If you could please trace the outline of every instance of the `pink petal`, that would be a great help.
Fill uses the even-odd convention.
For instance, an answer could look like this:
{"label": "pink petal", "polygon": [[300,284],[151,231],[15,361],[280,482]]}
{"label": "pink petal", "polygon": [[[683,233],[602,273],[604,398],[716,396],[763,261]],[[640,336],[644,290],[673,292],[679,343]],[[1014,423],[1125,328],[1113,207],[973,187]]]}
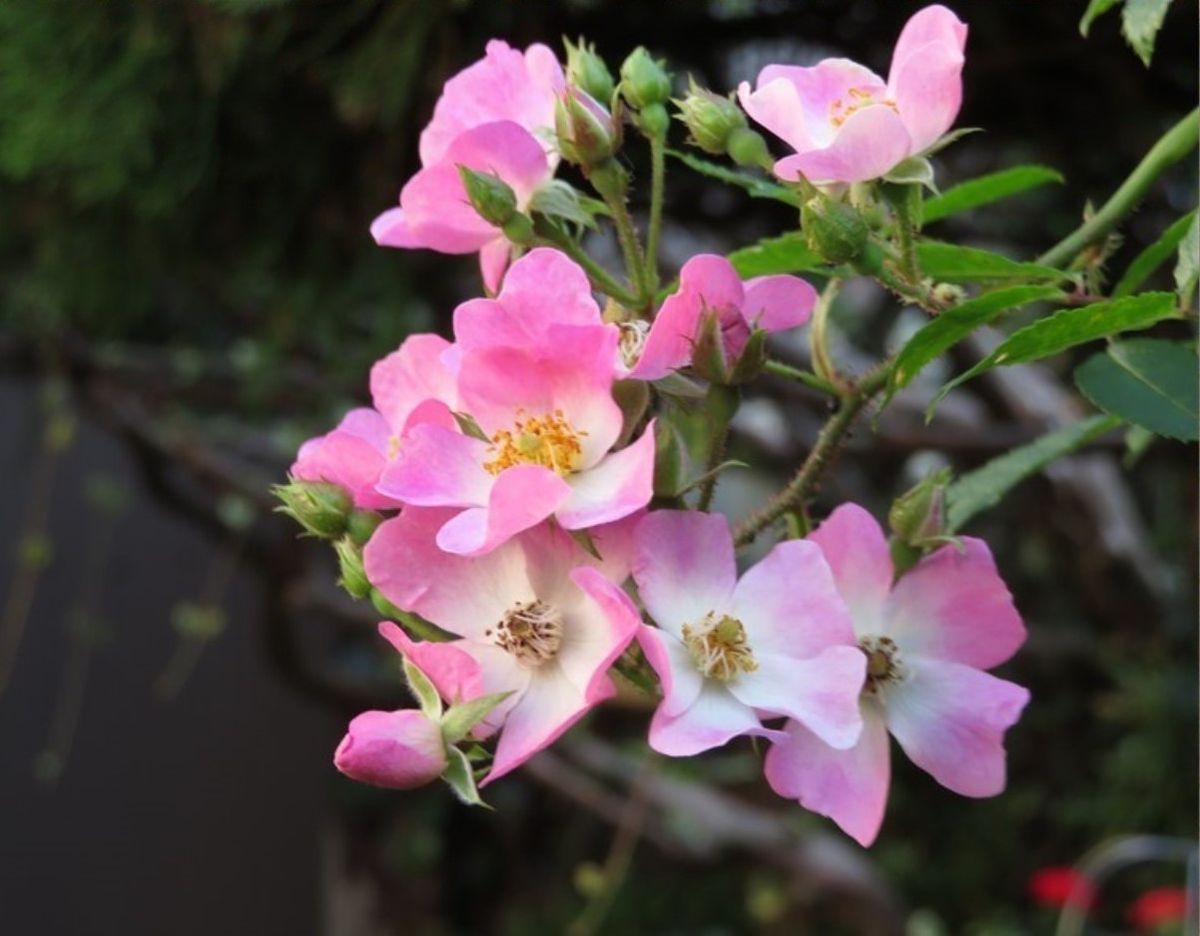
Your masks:
{"label": "pink petal", "polygon": [[663,697],[657,712],[668,719],[678,716],[694,704],[700,693],[705,681],[682,642],[664,630],[643,625],[637,632],[637,639],[647,660],[659,678]]}
{"label": "pink petal", "polygon": [[641,624],[640,615],[627,596],[595,568],[583,566],[574,570],[569,578],[583,593],[583,599],[570,609],[568,623],[564,630],[563,642],[556,659],[566,677],[583,692],[588,702],[597,702],[613,694],[607,671],[629,645]]}
{"label": "pink petal", "polygon": [[469,202],[457,166],[446,161],[419,170],[403,187],[400,198],[403,226],[392,224],[386,230],[381,217],[372,226],[373,234],[377,230],[387,235],[387,241],[376,234],[376,241],[383,246],[426,248],[449,254],[474,253],[499,235],[499,230],[479,216]]}
{"label": "pink petal", "polygon": [[412,230],[406,218],[404,209],[397,207],[383,212],[371,223],[370,232],[377,245],[398,248],[418,248],[426,246],[424,240]]}
{"label": "pink petal", "polygon": [[486,506],[467,509],[448,521],[437,534],[437,546],[443,550],[462,556],[478,556],[492,551],[518,533],[534,526],[553,514],[570,496],[571,488],[554,472],[536,465],[517,465],[503,471],[495,477]]}
{"label": "pink petal", "polygon": [[521,534],[520,542],[526,556],[527,575],[537,594],[545,601],[556,606],[570,604],[580,599],[583,595],[570,578],[572,571],[581,566],[591,566],[611,582],[618,585],[627,580],[632,561],[632,527],[638,518],[632,518],[590,529],[588,534],[601,557],[597,558],[586,550],[557,523],[541,524]]}
{"label": "pink petal", "polygon": [[950,544],[925,557],[898,581],[889,602],[887,631],[904,651],[987,670],[1010,659],[1025,640],[1026,632],[1008,589],[1000,577],[989,549],[983,541],[963,536],[964,553]]}
{"label": "pink petal", "polygon": [[415,709],[390,712],[367,711],[354,718],[334,755],[334,763],[339,771],[358,781],[392,789],[411,789],[433,781],[441,774],[447,764],[440,727]]}
{"label": "pink petal", "polygon": [[477,61],[449,79],[435,107],[433,117],[420,136],[421,163],[428,165],[440,160],[454,139],[465,131],[481,124],[499,120],[511,120],[530,131],[553,127],[555,96],[563,81],[561,69],[548,47],[536,45],[523,54],[498,39],[488,43],[486,57]]}
{"label": "pink petal", "polygon": [[693,704],[676,717],[667,717],[660,706],[652,720],[649,735],[649,744],[652,749],[667,756],[691,756],[723,745],[741,734],[773,738],[782,736],[781,732],[763,728],[752,708],[738,701],[721,683],[707,681]]}
{"label": "pink petal", "polygon": [[814,541],[788,540],[775,545],[766,556],[743,575],[734,590],[730,613],[742,622],[753,650],[797,658],[813,657],[832,645],[853,645],[854,633],[851,618],[820,547]]}
{"label": "pink petal", "polygon": [[482,468],[489,444],[434,423],[421,423],[412,427],[405,436],[396,458],[384,471],[377,485],[378,492],[407,504],[422,506],[473,506],[486,503],[494,482],[493,476]]}
{"label": "pink petal", "polygon": [[841,750],[856,744],[862,728],[858,699],[865,679],[866,657],[857,647],[835,646],[810,659],[799,659],[766,653],[755,653],[757,668],[728,683],[729,691],[742,702],[758,710],[791,717],[801,722],[825,743]]}
{"label": "pink petal", "polygon": [[402,433],[413,411],[421,404],[429,400],[441,401],[451,408],[456,405],[453,376],[442,363],[441,356],[450,345],[445,339],[433,334],[419,334],[408,337],[398,349],[377,362],[371,369],[370,382],[372,397],[376,408],[383,416],[394,434]]}
{"label": "pink petal", "polygon": [[467,650],[464,641],[441,642],[425,641],[412,641],[398,625],[389,621],[379,623],[379,632],[392,646],[426,675],[444,699],[451,704],[461,701],[474,699],[486,693],[482,690],[482,676],[480,664]]}
{"label": "pink petal", "polygon": [[397,500],[375,493],[375,485],[386,463],[387,425],[375,410],[359,409],[349,412],[338,427],[325,435],[309,440],[302,445],[288,473],[298,479],[308,481],[323,481],[339,485],[351,495],[356,506],[365,510],[397,506]]}
{"label": "pink petal", "polygon": [[643,604],[658,625],[678,638],[683,624],[699,622],[708,612],[723,612],[729,607],[736,581],[736,569],[733,544],[727,521],[723,515],[689,511],[663,511],[650,512],[636,528],[633,573]]}
{"label": "pink petal", "polygon": [[[567,678],[555,661],[549,661],[534,671],[526,692],[509,713],[503,726],[490,771],[481,786],[489,784],[508,773],[554,742],[603,698],[590,699]],[[611,689],[604,697],[611,696]]]}
{"label": "pink petal", "polygon": [[771,746],[765,760],[765,775],[772,789],[782,797],[797,800],[806,809],[831,818],[841,829],[866,848],[876,839],[885,811],[890,775],[888,734],[883,718],[873,704],[864,705],[862,734],[854,746],[843,751],[831,748],[798,722],[789,722],[786,727],[787,739]]}
{"label": "pink petal", "polygon": [[567,480],[571,490],[570,498],[556,511],[556,519],[567,530],[579,530],[613,522],[628,516],[646,506],[652,497],[655,456],[654,423],[652,419],[639,439],[620,451],[609,454],[592,468],[569,476]]}
{"label": "pink petal", "polygon": [[905,655],[904,660],[910,674],[906,680],[890,689],[886,697],[886,715],[889,728],[911,760],[932,775],[942,786],[967,797],[989,797],[1004,790],[1006,776],[1003,735],[1018,719],[1029,698],[1029,692],[1022,687],[962,664]]}
{"label": "pink petal", "polygon": [[817,292],[808,282],[798,277],[787,275],[774,275],[754,278],[745,282],[745,297],[742,307],[743,318],[749,326],[774,332],[804,325],[810,318],[817,300]]}
{"label": "pink petal", "polygon": [[912,152],[912,143],[904,124],[894,109],[882,104],[866,106],[850,115],[827,147],[790,156],[776,163],[774,172],[781,180],[794,181],[802,177],[814,184],[849,183],[872,180],[883,176]]}
{"label": "pink petal", "polygon": [[485,287],[488,291],[493,293],[500,288],[513,251],[513,246],[505,237],[499,237],[483,246],[480,250],[480,260],[481,276]]}
{"label": "pink petal", "polygon": [[515,604],[535,598],[525,573],[525,558],[517,544],[495,550],[486,557],[470,559],[447,553],[439,548],[434,539],[452,511],[409,508],[380,525],[364,549],[364,564],[368,580],[401,610],[414,612],[451,633],[480,640]]}
{"label": "pink petal", "polygon": [[[512,121],[498,120],[473,127],[454,139],[439,164],[453,167],[457,176],[457,167],[464,166],[476,171],[496,175],[513,189],[519,206],[525,206],[535,191],[551,178],[553,173],[542,146],[529,130]],[[402,194],[401,205],[405,204]]]}
{"label": "pink petal", "polygon": [[960,109],[962,96],[962,73],[967,27],[945,6],[935,5],[923,9],[910,18],[903,30],[895,48],[888,84],[890,98],[896,102],[901,117],[912,139],[913,150],[919,152],[932,144],[951,127]]}
{"label": "pink petal", "polygon": [[694,345],[699,327],[702,305],[700,297],[693,292],[680,290],[668,296],[664,301],[647,334],[641,355],[629,374],[630,378],[649,381],[661,379],[673,371],[683,368],[691,363]]}
{"label": "pink petal", "polygon": [[691,257],[680,270],[680,292],[690,292],[700,297],[704,308],[714,309],[727,308],[740,309],[744,299],[743,285],[733,266],[726,258],[711,254],[702,254]]}
{"label": "pink petal", "polygon": [[847,503],[837,508],[808,538],[820,547],[831,570],[838,589],[850,612],[858,636],[882,633],[884,626],[884,607],[891,588],[894,571],[889,549],[881,527],[867,511],[855,504]]}

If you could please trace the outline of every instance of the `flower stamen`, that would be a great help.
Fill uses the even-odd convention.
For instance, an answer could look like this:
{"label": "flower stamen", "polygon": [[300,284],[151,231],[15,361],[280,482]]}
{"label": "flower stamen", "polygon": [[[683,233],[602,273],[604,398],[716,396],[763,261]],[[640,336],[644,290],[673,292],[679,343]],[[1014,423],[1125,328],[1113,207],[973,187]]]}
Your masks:
{"label": "flower stamen", "polygon": [[485,631],[485,636],[491,638],[495,644],[515,657],[519,664],[528,669],[536,668],[555,656],[561,646],[563,634],[563,616],[557,609],[537,599],[515,605],[494,628]]}
{"label": "flower stamen", "polygon": [[683,641],[698,669],[707,677],[723,681],[728,681],[743,673],[751,672],[759,668],[747,640],[744,626],[740,620],[727,615],[718,616],[715,612],[710,612],[696,625],[685,624],[682,629]]}
{"label": "flower stamen", "polygon": [[540,465],[553,471],[560,476],[565,476],[576,470],[582,458],[581,438],[588,433],[573,428],[559,408],[543,416],[529,416],[522,410],[518,410],[513,430],[499,430],[493,435],[489,452],[491,456],[482,467],[491,474],[496,476],[509,467],[524,464]]}
{"label": "flower stamen", "polygon": [[878,104],[888,107],[898,113],[896,102],[886,99],[878,101],[875,97],[875,92],[869,89],[853,87],[848,90],[847,94],[851,100],[847,105],[840,97],[833,100],[829,106],[829,120],[833,127],[839,128],[856,112],[871,105]]}
{"label": "flower stamen", "polygon": [[905,679],[908,674],[895,641],[886,636],[871,635],[860,638],[859,647],[867,657],[867,675],[862,694],[871,697],[879,697],[886,688]]}

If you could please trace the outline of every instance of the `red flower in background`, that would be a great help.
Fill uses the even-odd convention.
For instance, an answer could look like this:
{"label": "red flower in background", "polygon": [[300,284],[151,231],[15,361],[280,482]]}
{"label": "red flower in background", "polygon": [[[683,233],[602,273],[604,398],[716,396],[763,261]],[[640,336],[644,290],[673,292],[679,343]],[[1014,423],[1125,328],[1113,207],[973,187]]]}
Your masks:
{"label": "red flower in background", "polygon": [[1042,906],[1054,908],[1073,906],[1083,909],[1091,907],[1095,903],[1096,893],[1094,885],[1088,878],[1074,868],[1067,866],[1051,866],[1036,870],[1031,876],[1028,885],[1030,894],[1036,903]]}
{"label": "red flower in background", "polygon": [[1188,897],[1186,889],[1175,887],[1159,887],[1145,892],[1135,900],[1128,910],[1128,919],[1140,932],[1155,933],[1164,925],[1184,921],[1187,911]]}

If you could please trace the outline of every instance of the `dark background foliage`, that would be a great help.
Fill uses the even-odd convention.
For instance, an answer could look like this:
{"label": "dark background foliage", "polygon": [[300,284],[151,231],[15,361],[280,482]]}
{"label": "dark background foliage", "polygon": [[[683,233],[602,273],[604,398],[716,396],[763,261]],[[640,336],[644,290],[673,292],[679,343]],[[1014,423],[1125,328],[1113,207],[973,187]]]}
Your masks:
{"label": "dark background foliage", "polygon": [[[366,229],[416,167],[416,137],[446,76],[479,56],[491,35],[518,45],[585,34],[614,66],[638,43],[721,91],[770,62],[846,55],[884,70],[898,28],[920,4],[869,0],[495,3],[416,0],[184,0],[178,3],[41,0],[0,4],[0,336],[4,413],[6,616],[28,590],[30,631],[10,693],[0,695],[1,797],[23,805],[22,833],[0,846],[0,914],[14,914],[18,932],[316,933],[322,920],[353,920],[356,893],[381,932],[558,933],[579,913],[613,831],[544,777],[515,777],[493,791],[497,813],[466,813],[442,789],[391,797],[338,782],[326,760],[342,716],[401,698],[387,660],[372,653],[371,616],[353,613],[320,584],[334,578],[328,559],[267,513],[266,485],[281,476],[299,439],[324,428],[365,391],[365,368],[414,329],[446,330],[453,303],[479,290],[472,260],[376,249]],[[1138,832],[1190,837],[1196,828],[1195,448],[1160,441],[1118,482],[1107,450],[1027,485],[980,522],[1031,626],[1030,644],[1006,674],[1034,688],[1034,702],[1010,741],[1011,790],[986,803],[956,799],[899,760],[890,817],[871,856],[901,911],[865,924],[848,897],[812,888],[749,848],[721,849],[703,862],[644,841],[608,917],[607,932],[889,932],[913,909],[912,932],[1043,933],[1052,920],[1026,893],[1034,868],[1071,862],[1108,837]],[[1106,198],[1156,137],[1195,104],[1195,5],[1175,3],[1148,70],[1104,19],[1085,42],[1076,31],[1082,2],[964,0],[954,6],[971,27],[962,125],[985,128],[938,157],[942,183],[1028,161],[1057,167],[1068,181],[943,225],[939,234],[1030,258],[1077,225],[1084,200]],[[946,444],[955,466],[965,469],[1035,431],[1006,396],[985,385],[959,392],[977,400],[977,426],[861,432],[824,494],[825,506],[850,496],[880,511],[906,485],[922,451]],[[668,184],[667,260],[676,265],[698,249],[728,250],[794,224],[785,209],[723,191],[676,165]],[[1191,166],[1171,172],[1124,227],[1114,272],[1197,200]],[[755,778],[755,758],[743,749],[709,758],[707,778],[767,810],[781,807]],[[896,309],[869,294],[840,317],[859,349],[880,351]],[[764,454],[782,459],[804,450],[820,406],[769,387],[765,395],[796,438]],[[155,665],[172,652],[208,645],[170,707],[147,694]],[[1119,931],[1124,901],[1141,887],[1180,879],[1177,868],[1150,867],[1119,879],[1097,910]],[[616,708],[591,721],[591,732],[635,755],[646,712]],[[106,823],[106,804],[134,802],[160,802],[142,837]],[[197,763],[173,755],[180,731],[221,753]],[[211,640],[181,602],[190,601],[231,624]],[[83,687],[77,729],[53,740],[73,687]],[[824,825],[794,808],[777,813],[802,836]],[[57,696],[60,663],[83,654],[95,671],[87,686],[68,662]],[[668,823],[682,842],[699,834],[685,808]],[[36,757],[48,722],[51,751],[67,768]],[[79,848],[92,859],[58,866],[60,851]],[[95,551],[84,542],[108,525],[116,531]]]}

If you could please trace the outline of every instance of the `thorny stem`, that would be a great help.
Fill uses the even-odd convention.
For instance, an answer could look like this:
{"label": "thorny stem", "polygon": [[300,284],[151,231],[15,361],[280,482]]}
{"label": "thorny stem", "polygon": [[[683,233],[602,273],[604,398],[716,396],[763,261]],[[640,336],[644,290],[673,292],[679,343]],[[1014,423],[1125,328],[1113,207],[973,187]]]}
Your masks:
{"label": "thorny stem", "polygon": [[646,252],[647,294],[652,297],[658,289],[658,248],[660,240],[664,192],[665,158],[665,132],[653,135],[650,142],[651,160],[651,199]]}
{"label": "thorny stem", "polygon": [[801,510],[860,412],[887,385],[893,362],[889,359],[864,376],[842,400],[841,404],[822,429],[811,451],[791,481],[761,509],[753,515],[738,529],[735,540],[737,546],[745,546],[752,542],[762,530],[788,512]]}
{"label": "thorny stem", "polygon": [[606,198],[610,209],[624,258],[629,278],[635,285],[639,295],[635,301],[636,308],[642,309],[653,295],[653,290],[649,288],[646,268],[638,241],[637,234],[624,197]]}
{"label": "thorny stem", "polygon": [[707,511],[711,505],[718,480],[719,473],[716,469],[725,459],[730,431],[730,421],[725,421],[716,431],[710,442],[709,453],[706,469],[707,476],[701,485],[699,499],[697,503],[697,511]]}
{"label": "thorny stem", "polygon": [[917,285],[921,279],[916,250],[916,219],[908,186],[904,186],[902,191],[896,193],[896,197],[889,199],[894,212],[897,243],[899,250],[899,270],[910,284]]}
{"label": "thorny stem", "polygon": [[888,246],[879,243],[872,238],[866,246],[861,256],[853,264],[856,271],[863,275],[875,278],[886,288],[905,301],[914,304],[931,313],[937,314],[943,311],[943,305],[936,300],[931,289],[922,282],[908,282],[892,268],[900,264]]}
{"label": "thorny stem", "polygon": [[597,289],[629,308],[636,308],[641,304],[641,300],[588,254],[572,238],[551,225],[538,225],[537,238],[539,245],[556,247],[574,260],[584,269],[592,283]]}
{"label": "thorny stem", "polygon": [[1073,259],[1088,246],[1103,238],[1127,215],[1159,176],[1170,166],[1185,156],[1195,148],[1200,137],[1200,108],[1191,112],[1160,138],[1117,190],[1094,215],[1068,236],[1037,258],[1037,263],[1057,267]]}

